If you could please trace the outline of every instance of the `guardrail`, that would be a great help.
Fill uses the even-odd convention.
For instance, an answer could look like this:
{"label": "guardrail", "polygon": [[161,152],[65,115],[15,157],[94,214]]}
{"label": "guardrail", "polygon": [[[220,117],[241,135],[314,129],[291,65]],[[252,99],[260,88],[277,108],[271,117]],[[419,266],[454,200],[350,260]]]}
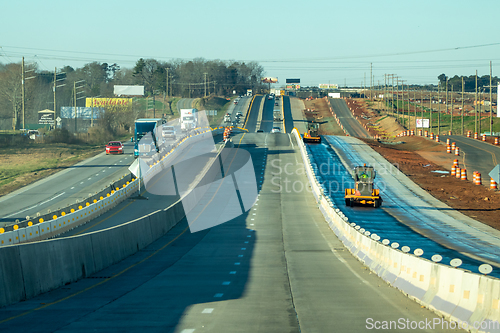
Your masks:
{"label": "guardrail", "polygon": [[500,317],[500,280],[489,276],[483,275],[437,263],[428,260],[393,248],[387,243],[380,242],[380,237],[367,231],[353,223],[349,223],[348,219],[324,193],[315,175],[305,147],[296,128],[293,132],[300,149],[307,175],[314,195],[321,211],[330,227],[350,252],[380,277],[412,299],[442,316],[454,324],[456,328],[461,328],[474,332],[500,331],[499,321]]}

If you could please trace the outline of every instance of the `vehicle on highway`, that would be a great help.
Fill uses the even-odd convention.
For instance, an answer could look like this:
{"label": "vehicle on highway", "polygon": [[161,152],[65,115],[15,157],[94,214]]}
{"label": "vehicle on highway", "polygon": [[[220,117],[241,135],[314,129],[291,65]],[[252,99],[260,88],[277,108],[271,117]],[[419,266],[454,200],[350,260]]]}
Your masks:
{"label": "vehicle on highway", "polygon": [[224,122],[228,123],[231,122],[231,115],[229,113],[225,113],[227,114],[224,116]]}
{"label": "vehicle on highway", "polygon": [[137,158],[140,154],[139,148],[138,146],[141,139],[148,134],[151,135],[152,141],[154,145],[154,151],[157,151],[157,140],[161,133],[159,133],[163,120],[160,118],[145,118],[141,119],[136,119],[135,124],[134,140],[135,144],[134,151],[134,157]]}
{"label": "vehicle on highway", "polygon": [[243,115],[241,111],[238,111],[236,114],[237,118],[238,117],[244,116]]}
{"label": "vehicle on highway", "polygon": [[238,100],[236,98],[234,101],[235,106],[237,103],[238,105]]}
{"label": "vehicle on highway", "polygon": [[279,127],[273,127],[271,131],[271,133],[279,133],[281,132],[281,128]]}
{"label": "vehicle on highway", "polygon": [[271,94],[269,95],[268,96],[268,100],[273,100],[274,98],[275,97]]}
{"label": "vehicle on highway", "polygon": [[106,155],[111,154],[122,154],[124,153],[124,149],[123,144],[119,141],[110,141],[106,146],[105,152],[106,150]]}
{"label": "vehicle on highway", "polygon": [[378,189],[374,189],[374,180],[376,176],[376,172],[372,166],[368,166],[365,164],[362,166],[356,166],[352,172],[352,176],[355,182],[355,189],[347,188],[345,190],[345,205],[352,207],[356,204],[367,205],[372,205],[376,208],[380,207],[383,201]]}
{"label": "vehicle on highway", "polygon": [[174,126],[163,126],[162,130],[162,134],[163,138],[173,138],[175,141],[176,137],[176,130]]}
{"label": "vehicle on highway", "polygon": [[263,133],[264,131],[259,129],[258,131],[257,129],[257,133]]}
{"label": "vehicle on highway", "polygon": [[192,109],[180,109],[181,126],[181,130],[184,131],[192,130],[198,126],[198,110],[194,108]]}

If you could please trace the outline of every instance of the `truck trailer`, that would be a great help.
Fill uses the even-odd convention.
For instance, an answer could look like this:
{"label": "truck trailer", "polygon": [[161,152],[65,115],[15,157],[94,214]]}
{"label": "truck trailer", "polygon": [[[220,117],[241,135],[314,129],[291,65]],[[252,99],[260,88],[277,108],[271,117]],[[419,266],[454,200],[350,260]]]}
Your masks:
{"label": "truck trailer", "polygon": [[[163,120],[160,118],[145,118],[143,119],[138,119],[135,121],[134,144],[134,157],[136,158],[140,156],[147,156],[152,155],[158,151],[158,139],[161,134],[156,132],[161,131],[161,127]],[[147,142],[141,142],[140,144],[141,139],[147,135]],[[152,136],[149,139],[148,133]]]}

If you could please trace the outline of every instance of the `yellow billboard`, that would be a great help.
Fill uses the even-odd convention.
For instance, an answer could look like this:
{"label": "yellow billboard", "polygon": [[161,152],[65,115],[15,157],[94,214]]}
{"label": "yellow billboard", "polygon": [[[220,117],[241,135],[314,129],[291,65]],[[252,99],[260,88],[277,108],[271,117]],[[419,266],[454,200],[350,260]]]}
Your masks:
{"label": "yellow billboard", "polygon": [[132,98],[86,98],[86,107],[100,107],[104,108],[110,106],[127,107],[132,105]]}

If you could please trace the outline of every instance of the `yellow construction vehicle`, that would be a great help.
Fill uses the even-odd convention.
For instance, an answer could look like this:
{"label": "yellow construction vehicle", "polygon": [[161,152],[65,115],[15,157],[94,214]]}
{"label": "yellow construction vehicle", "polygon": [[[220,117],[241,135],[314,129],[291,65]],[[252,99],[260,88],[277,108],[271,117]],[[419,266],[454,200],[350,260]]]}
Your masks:
{"label": "yellow construction vehicle", "polygon": [[364,165],[362,166],[356,166],[352,173],[353,178],[355,182],[355,188],[353,189],[349,188],[345,189],[345,202],[346,206],[354,206],[354,204],[368,205],[372,205],[376,208],[380,207],[383,201],[378,189],[375,189],[373,182],[376,176],[376,172],[373,167]]}
{"label": "yellow construction vehicle", "polygon": [[312,123],[308,123],[308,128],[307,132],[304,133],[303,138],[303,142],[306,143],[321,143],[321,138],[319,134],[319,123],[311,122]]}

